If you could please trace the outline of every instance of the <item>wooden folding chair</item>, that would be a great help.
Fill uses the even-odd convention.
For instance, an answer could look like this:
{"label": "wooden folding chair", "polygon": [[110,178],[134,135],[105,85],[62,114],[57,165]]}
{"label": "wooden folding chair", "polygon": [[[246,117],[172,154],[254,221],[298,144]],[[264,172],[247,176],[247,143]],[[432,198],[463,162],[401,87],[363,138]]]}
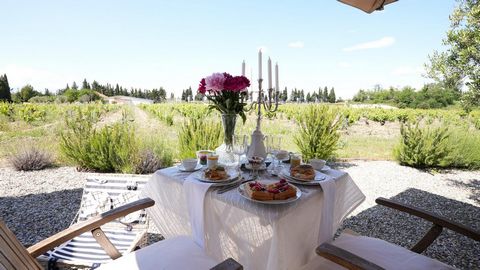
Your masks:
{"label": "wooden folding chair", "polygon": [[[195,265],[194,269],[237,270],[243,270],[242,266],[232,259],[229,259],[219,264],[205,254],[203,250],[194,243],[192,239],[185,237],[174,238],[161,241],[123,256],[119,252],[107,237],[100,226],[129,214],[154,205],[154,201],[148,198],[144,198],[109,211],[85,221],[77,223],[63,231],[52,236],[26,249],[23,246],[14,235],[7,227],[4,222],[0,220],[0,269],[11,270],[29,270],[42,269],[41,265],[37,262],[35,258],[71,239],[84,233],[91,232],[96,240],[107,254],[111,255],[114,260],[108,264],[102,265],[99,269],[138,269],[142,270],[165,269],[187,269],[183,266],[190,265]],[[163,251],[168,254],[163,255],[159,251]]]}
{"label": "wooden folding chair", "polygon": [[480,232],[473,230],[473,229],[430,212],[405,204],[388,199],[382,198],[377,198],[376,203],[422,218],[433,223],[431,229],[409,250],[404,248],[379,239],[343,233],[341,236],[331,243],[325,243],[316,248],[317,254],[345,268],[355,270],[364,269],[368,270],[391,269],[455,269],[450,266],[420,254],[430,246],[433,242],[441,233],[444,227],[480,242]]}

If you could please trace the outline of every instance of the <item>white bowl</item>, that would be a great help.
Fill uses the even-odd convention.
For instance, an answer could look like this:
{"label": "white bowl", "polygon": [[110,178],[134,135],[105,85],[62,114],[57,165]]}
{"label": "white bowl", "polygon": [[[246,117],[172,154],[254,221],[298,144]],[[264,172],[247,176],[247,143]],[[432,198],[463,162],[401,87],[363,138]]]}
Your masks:
{"label": "white bowl", "polygon": [[316,170],[320,170],[325,166],[326,162],[325,160],[319,159],[310,159],[310,161],[309,162],[312,167]]}
{"label": "white bowl", "polygon": [[191,159],[186,159],[182,160],[182,165],[184,169],[188,171],[192,171],[196,168],[198,160],[193,158]]}

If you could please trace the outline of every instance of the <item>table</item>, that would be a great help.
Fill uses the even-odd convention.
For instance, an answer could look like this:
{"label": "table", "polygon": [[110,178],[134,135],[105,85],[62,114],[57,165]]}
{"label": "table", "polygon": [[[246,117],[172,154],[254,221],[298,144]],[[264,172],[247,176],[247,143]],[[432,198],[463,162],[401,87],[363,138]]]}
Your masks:
{"label": "table", "polygon": [[[301,189],[303,193],[300,199],[290,204],[278,205],[265,205],[249,201],[239,195],[236,188],[220,195],[213,187],[207,192],[204,202],[204,236],[205,248],[208,254],[219,261],[231,257],[237,260],[247,269],[270,269],[274,270],[291,269],[299,269],[315,257],[315,248],[319,245],[318,240],[320,217],[323,201],[323,193],[320,186],[308,187],[302,185]],[[183,182],[189,173],[180,172],[174,167],[158,170],[146,185],[143,194],[155,200],[156,204],[147,210],[161,234],[167,238],[182,235],[191,235],[192,232],[187,203],[183,187]],[[345,217],[363,201],[365,197],[358,187],[347,173],[334,170],[330,170],[326,173],[335,178],[336,192],[333,216],[333,228],[338,228]]]}

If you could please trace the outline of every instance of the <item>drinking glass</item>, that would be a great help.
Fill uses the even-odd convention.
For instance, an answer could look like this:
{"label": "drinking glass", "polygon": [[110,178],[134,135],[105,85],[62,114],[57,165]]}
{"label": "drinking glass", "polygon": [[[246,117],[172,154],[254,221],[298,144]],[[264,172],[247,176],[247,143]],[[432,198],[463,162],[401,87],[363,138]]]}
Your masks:
{"label": "drinking glass", "polygon": [[271,155],[273,160],[272,165],[270,169],[270,174],[275,174],[277,165],[276,160],[278,164],[277,153],[280,151],[282,138],[281,136],[271,135],[266,137],[266,143],[267,153]]}
{"label": "drinking glass", "polygon": [[258,172],[264,161],[264,158],[260,157],[253,156],[253,157],[248,158],[248,161],[251,167],[251,169],[253,173],[253,179],[257,179],[259,175]]}
{"label": "drinking glass", "polygon": [[247,136],[245,135],[235,135],[233,138],[233,153],[238,157],[237,170],[240,174],[241,160],[242,155],[246,154],[247,148]]}

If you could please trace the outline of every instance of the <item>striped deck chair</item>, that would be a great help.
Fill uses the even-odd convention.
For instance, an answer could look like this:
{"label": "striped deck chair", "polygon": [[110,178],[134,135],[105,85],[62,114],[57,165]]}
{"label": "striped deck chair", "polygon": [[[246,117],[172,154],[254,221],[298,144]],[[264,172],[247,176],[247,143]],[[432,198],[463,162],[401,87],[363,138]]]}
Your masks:
{"label": "striped deck chair", "polygon": [[[80,209],[71,225],[78,222],[86,220],[96,215],[139,199],[140,192],[148,180],[147,176],[113,175],[103,176],[92,176],[88,177],[83,192]],[[38,257],[42,261],[48,261],[48,269],[56,269],[57,265],[68,264],[68,265],[87,266],[95,268],[102,264],[112,261],[112,259],[97,242],[91,233],[83,233],[62,245]],[[114,221],[101,227],[110,241],[122,255],[130,252],[138,248],[146,245],[147,237],[148,220],[145,210],[141,210]]]}

